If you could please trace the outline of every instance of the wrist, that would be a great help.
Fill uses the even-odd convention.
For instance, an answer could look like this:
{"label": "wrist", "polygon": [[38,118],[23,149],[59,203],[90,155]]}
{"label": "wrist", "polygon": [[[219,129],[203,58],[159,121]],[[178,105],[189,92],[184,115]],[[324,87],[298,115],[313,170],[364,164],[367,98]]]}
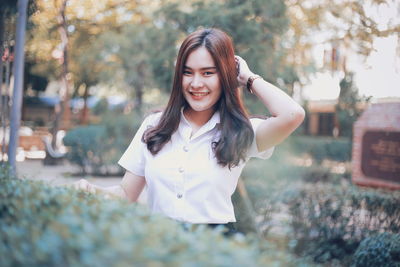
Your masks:
{"label": "wrist", "polygon": [[244,86],[245,86],[247,81],[249,77],[256,75],[256,74],[250,71],[246,72],[245,72],[241,74],[241,78],[243,82],[244,80]]}
{"label": "wrist", "polygon": [[254,94],[253,89],[253,84],[255,80],[259,79],[263,79],[260,75],[254,74],[252,75],[250,75],[247,79],[246,87],[248,91],[252,94]]}

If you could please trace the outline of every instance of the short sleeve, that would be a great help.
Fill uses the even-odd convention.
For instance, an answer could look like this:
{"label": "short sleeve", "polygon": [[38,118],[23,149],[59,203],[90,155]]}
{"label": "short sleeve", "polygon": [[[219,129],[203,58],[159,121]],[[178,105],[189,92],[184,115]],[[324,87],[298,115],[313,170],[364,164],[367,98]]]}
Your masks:
{"label": "short sleeve", "polygon": [[145,176],[145,169],[146,159],[145,154],[147,151],[147,146],[142,140],[143,133],[150,127],[155,126],[159,119],[162,112],[152,114],[147,116],[139,128],[130,144],[118,162],[118,164],[128,171],[139,176]]}
{"label": "short sleeve", "polygon": [[251,122],[254,133],[254,136],[253,141],[248,152],[248,158],[255,157],[263,159],[267,159],[271,157],[273,153],[275,147],[272,147],[264,151],[258,151],[258,149],[256,141],[256,131],[258,127],[264,120],[265,119],[255,118],[251,118],[250,121]]}

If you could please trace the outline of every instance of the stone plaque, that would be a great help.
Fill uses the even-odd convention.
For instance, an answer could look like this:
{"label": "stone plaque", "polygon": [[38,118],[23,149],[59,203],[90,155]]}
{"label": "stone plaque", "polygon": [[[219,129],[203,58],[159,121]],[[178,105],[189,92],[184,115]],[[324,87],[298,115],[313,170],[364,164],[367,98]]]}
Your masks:
{"label": "stone plaque", "polygon": [[389,132],[369,131],[364,134],[362,142],[361,169],[365,176],[374,177],[384,180],[392,181],[400,183],[400,132]]}
{"label": "stone plaque", "polygon": [[352,179],[354,183],[364,186],[383,187],[394,189],[400,189],[400,103],[384,103],[380,104],[374,104],[364,112],[354,126],[353,147],[352,159],[353,175]]}

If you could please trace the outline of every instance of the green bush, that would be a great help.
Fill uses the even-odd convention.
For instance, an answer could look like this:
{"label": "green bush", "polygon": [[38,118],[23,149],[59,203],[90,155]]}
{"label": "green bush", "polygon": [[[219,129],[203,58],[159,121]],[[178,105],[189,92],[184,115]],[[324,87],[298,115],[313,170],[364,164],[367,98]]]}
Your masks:
{"label": "green bush", "polygon": [[113,200],[63,187],[51,187],[43,183],[17,179],[1,178],[0,183],[0,255],[2,266],[278,266],[300,266],[288,255],[282,256],[281,252],[274,251],[268,243],[261,243],[254,238],[240,235],[225,239],[218,229],[213,230],[205,227],[200,227],[191,231],[184,230],[179,223],[160,216],[153,215],[139,206],[122,201]]}
{"label": "green bush", "polygon": [[103,154],[104,150],[105,142],[103,142],[105,137],[105,127],[101,125],[92,125],[90,126],[86,126],[78,127],[72,130],[68,131],[66,135],[63,140],[64,144],[70,148],[67,157],[71,162],[80,166],[82,173],[86,173],[89,166],[95,169],[98,165],[103,163]]}
{"label": "green bush", "polygon": [[318,183],[306,185],[300,190],[296,190],[287,194],[289,197],[287,202],[292,219],[291,220],[294,248],[297,253],[301,255],[309,255],[313,257],[316,262],[324,262],[333,259],[342,259],[353,254],[362,240],[369,236],[382,232],[386,232],[395,233],[400,231],[400,194],[395,192],[383,192],[368,190],[363,190],[353,187],[345,187]]}
{"label": "green bush", "polygon": [[82,173],[90,173],[98,175],[121,175],[123,170],[117,166],[117,162],[125,150],[128,146],[140,124],[140,121],[133,119],[132,115],[127,115],[112,113],[104,114],[101,124],[96,125],[82,126],[68,131],[63,141],[65,145],[69,147],[69,151],[67,157],[71,162],[80,166]]}
{"label": "green bush", "polygon": [[343,162],[350,161],[351,159],[351,152],[352,144],[350,139],[346,138],[321,137],[309,136],[291,136],[288,141],[283,144],[283,147],[290,151],[293,154],[299,156],[303,155],[304,153],[308,154],[315,160],[319,163],[326,159]]}
{"label": "green bush", "polygon": [[298,173],[298,174],[305,183],[320,183],[339,184],[343,182],[348,182],[350,179],[349,173],[347,172],[343,174],[338,174],[334,173],[328,168],[324,167],[320,165],[313,165],[305,168]]}
{"label": "green bush", "polygon": [[373,267],[377,266],[384,267],[400,267],[400,234],[384,233],[380,234],[367,238],[361,242],[357,250],[354,255],[353,260],[352,266],[357,267]]}

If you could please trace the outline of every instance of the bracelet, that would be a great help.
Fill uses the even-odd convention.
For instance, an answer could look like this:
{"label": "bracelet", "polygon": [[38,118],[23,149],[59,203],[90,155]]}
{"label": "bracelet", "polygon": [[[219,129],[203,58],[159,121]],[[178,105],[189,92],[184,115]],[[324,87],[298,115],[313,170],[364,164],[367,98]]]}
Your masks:
{"label": "bracelet", "polygon": [[246,87],[247,85],[247,89],[251,94],[255,94],[254,93],[252,89],[252,85],[254,81],[254,80],[259,79],[264,79],[261,76],[257,75],[252,75],[254,76],[250,76],[248,79],[247,83]]}

